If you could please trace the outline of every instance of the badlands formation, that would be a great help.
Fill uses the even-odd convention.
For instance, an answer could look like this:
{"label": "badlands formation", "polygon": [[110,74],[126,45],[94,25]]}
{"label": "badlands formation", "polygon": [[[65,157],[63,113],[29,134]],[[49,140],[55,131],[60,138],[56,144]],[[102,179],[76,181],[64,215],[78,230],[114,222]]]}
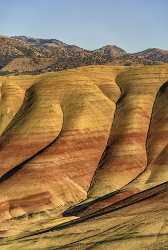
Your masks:
{"label": "badlands formation", "polygon": [[123,66],[90,66],[54,73],[45,73],[40,75],[0,76],[0,109],[1,113],[0,134],[0,250],[52,250],[59,249],[76,250],[80,249],[107,250],[115,249],[119,250],[134,249],[140,250],[144,249],[155,250],[168,249],[168,224],[167,219],[168,211],[168,113],[168,65],[127,67]]}

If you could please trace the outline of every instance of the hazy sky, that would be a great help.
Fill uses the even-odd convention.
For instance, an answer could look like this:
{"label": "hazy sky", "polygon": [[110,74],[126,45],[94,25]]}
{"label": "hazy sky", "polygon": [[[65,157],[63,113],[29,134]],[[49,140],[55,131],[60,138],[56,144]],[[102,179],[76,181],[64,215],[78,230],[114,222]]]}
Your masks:
{"label": "hazy sky", "polygon": [[150,47],[159,47],[164,49],[168,49],[168,0],[0,0],[0,8],[1,12],[0,17],[0,35],[23,35],[46,38],[55,38],[68,43],[72,43],[88,49],[94,49],[107,44],[115,44],[131,52],[143,50]]}

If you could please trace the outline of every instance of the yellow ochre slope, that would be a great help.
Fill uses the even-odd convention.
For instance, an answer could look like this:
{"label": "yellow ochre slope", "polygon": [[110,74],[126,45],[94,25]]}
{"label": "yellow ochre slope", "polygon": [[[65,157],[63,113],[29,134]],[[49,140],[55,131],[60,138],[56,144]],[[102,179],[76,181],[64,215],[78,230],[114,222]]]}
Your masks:
{"label": "yellow ochre slope", "polygon": [[90,66],[54,73],[46,73],[39,75],[24,75],[0,77],[0,209],[0,249],[25,250],[46,249],[131,249],[162,249],[161,246],[168,248],[166,218],[166,200],[168,185],[168,172],[167,168],[168,158],[168,65],[134,67],[114,66]]}

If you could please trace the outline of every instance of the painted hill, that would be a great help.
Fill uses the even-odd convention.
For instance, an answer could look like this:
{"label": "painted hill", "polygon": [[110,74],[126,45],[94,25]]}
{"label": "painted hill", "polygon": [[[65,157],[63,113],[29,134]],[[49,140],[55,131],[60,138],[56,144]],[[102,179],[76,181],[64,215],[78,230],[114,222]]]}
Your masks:
{"label": "painted hill", "polygon": [[114,45],[107,45],[93,51],[87,50],[74,45],[69,45],[61,41],[54,39],[39,39],[28,37],[22,36],[6,37],[0,36],[0,74],[3,75],[11,73],[33,73],[35,74],[44,72],[57,71],[87,65],[103,64],[118,65],[132,65],[155,64],[168,63],[168,51],[159,49],[148,49],[142,52],[131,54],[126,53],[126,51]]}
{"label": "painted hill", "polygon": [[13,249],[33,250],[64,249],[117,249],[121,250],[130,249],[168,249],[167,230],[167,208],[168,172],[167,168],[168,152],[167,98],[168,94],[168,65],[161,65],[136,67],[116,66],[87,66],[55,73],[46,73],[38,75],[0,76],[1,99],[0,154],[0,248],[4,250]]}

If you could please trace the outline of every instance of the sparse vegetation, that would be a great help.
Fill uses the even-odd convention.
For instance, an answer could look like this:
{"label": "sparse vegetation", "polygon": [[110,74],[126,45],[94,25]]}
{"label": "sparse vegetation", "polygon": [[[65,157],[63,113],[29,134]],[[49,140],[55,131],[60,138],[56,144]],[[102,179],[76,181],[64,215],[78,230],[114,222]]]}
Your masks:
{"label": "sparse vegetation", "polygon": [[11,38],[3,37],[0,38],[0,57],[1,67],[4,71],[21,73],[25,73],[29,72],[35,74],[42,72],[58,71],[70,68],[75,68],[81,66],[88,65],[105,64],[120,65],[124,65],[128,66],[136,64],[142,64],[146,65],[166,63],[168,62],[168,51],[161,50],[157,49],[149,49],[140,53],[128,54],[122,49],[116,46],[108,45],[101,48],[93,51],[89,51],[73,45],[68,45],[60,41],[53,39],[37,39],[29,38],[22,36],[24,37],[15,37]]}

